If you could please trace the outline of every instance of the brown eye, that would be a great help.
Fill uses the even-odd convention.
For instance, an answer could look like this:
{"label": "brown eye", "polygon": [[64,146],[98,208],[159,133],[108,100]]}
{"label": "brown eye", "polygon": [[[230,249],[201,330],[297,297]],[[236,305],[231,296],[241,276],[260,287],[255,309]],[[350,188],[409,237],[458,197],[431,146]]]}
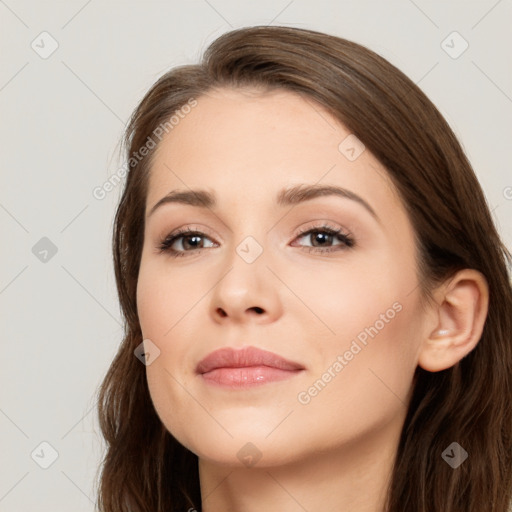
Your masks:
{"label": "brown eye", "polygon": [[201,249],[213,246],[214,244],[209,245],[205,240],[210,240],[207,235],[199,231],[195,231],[188,228],[186,229],[180,230],[168,236],[160,242],[158,248],[160,252],[167,252],[174,256],[182,256],[197,249]]}
{"label": "brown eye", "polygon": [[[308,249],[308,252],[332,252],[342,250],[345,248],[352,247],[354,243],[353,239],[347,234],[343,233],[341,229],[332,228],[327,226],[323,226],[310,229],[301,233],[297,238],[298,239],[303,238],[310,241],[310,245],[301,246]],[[336,249],[337,246],[342,246],[338,249]]]}

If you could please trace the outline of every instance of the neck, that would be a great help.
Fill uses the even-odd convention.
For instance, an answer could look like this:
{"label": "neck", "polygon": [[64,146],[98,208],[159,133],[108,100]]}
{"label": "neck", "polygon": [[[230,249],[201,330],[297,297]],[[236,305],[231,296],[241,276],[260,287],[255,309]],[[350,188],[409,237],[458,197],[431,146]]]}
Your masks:
{"label": "neck", "polygon": [[317,452],[296,462],[274,466],[263,466],[263,459],[253,468],[220,466],[210,461],[199,459],[199,471],[203,512],[258,512],[262,510],[269,512],[318,512],[328,510],[337,510],[345,512],[383,512],[385,501],[401,430],[401,423],[397,422],[365,438],[321,454]]}

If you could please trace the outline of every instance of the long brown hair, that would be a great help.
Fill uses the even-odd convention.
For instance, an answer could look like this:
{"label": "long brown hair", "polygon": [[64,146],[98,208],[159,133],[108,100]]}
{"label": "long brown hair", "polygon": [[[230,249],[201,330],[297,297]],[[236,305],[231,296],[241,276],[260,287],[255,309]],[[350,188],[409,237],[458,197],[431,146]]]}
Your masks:
{"label": "long brown hair", "polygon": [[[154,151],[140,160],[132,156],[187,102],[216,87],[258,87],[264,90],[283,88],[319,103],[348,128],[386,168],[405,205],[417,238],[419,277],[425,297],[438,283],[463,268],[477,269],[486,277],[490,289],[489,311],[481,338],[475,349],[450,369],[432,373],[417,367],[413,392],[400,440],[386,504],[388,512],[507,512],[512,494],[512,344],[512,291],[507,267],[512,259],[494,226],[486,200],[470,164],[452,130],[425,94],[397,68],[364,46],[337,37],[310,30],[275,26],[241,28],[222,35],[208,47],[200,64],[176,67],[161,77],[146,94],[132,115],[124,139],[130,166],[114,222],[113,254],[117,287],[125,323],[124,338],[99,390],[98,409],[100,426],[107,445],[99,483],[98,504],[102,512],[164,512],[202,509],[196,456],[180,444],[165,428],[153,408],[145,376],[145,367],[133,354],[142,339],[136,305],[136,290],[144,232],[144,219],[149,171]],[[454,470],[442,458],[443,451],[455,440],[470,454],[468,460]]]}

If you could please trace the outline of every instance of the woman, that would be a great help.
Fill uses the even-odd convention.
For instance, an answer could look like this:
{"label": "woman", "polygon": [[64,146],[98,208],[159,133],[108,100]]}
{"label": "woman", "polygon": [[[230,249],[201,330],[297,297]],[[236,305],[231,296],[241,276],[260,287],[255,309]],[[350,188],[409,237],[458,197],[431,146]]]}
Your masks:
{"label": "woman", "polygon": [[314,31],[275,26],[243,28],[223,35],[210,45],[201,64],[174,68],[153,85],[133,114],[125,139],[130,168],[115,220],[113,247],[117,286],[126,324],[125,337],[100,389],[99,420],[107,445],[100,481],[99,504],[101,511],[287,511],[306,510],[456,512],[506,512],[512,496],[511,410],[512,364],[512,295],[507,266],[511,257],[498,235],[474,172],[449,126],[420,89],[386,60],[358,44]]}

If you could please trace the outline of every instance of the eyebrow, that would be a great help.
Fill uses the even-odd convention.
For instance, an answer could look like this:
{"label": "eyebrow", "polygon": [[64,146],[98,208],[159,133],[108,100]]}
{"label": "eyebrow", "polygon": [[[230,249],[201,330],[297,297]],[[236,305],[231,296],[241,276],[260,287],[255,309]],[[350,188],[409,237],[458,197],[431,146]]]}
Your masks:
{"label": "eyebrow", "polygon": [[[281,190],[276,197],[276,201],[277,205],[283,207],[296,205],[309,200],[324,196],[337,196],[357,202],[361,205],[379,222],[379,218],[375,211],[363,198],[351,191],[334,185],[316,185],[300,184],[295,186]],[[172,203],[178,203],[202,208],[215,209],[217,205],[215,195],[205,190],[176,190],[172,191],[162,198],[152,207],[147,216],[149,218],[157,209],[165,204]]]}

